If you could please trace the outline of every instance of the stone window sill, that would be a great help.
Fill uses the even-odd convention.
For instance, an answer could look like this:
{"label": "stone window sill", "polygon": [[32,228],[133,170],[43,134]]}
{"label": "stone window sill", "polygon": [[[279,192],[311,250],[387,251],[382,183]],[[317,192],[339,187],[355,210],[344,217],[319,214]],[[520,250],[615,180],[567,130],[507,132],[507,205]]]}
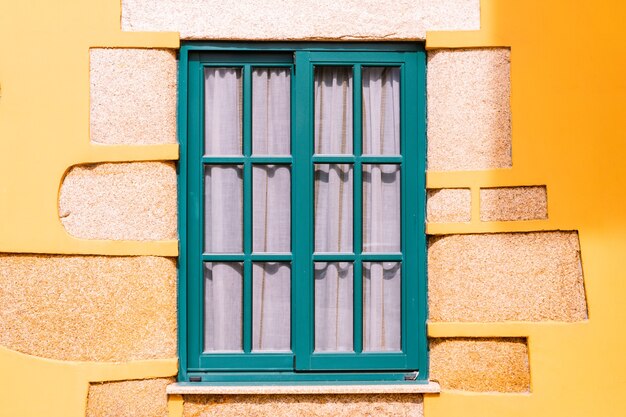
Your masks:
{"label": "stone window sill", "polygon": [[437,382],[429,381],[428,383],[418,384],[359,384],[349,385],[343,384],[331,385],[252,385],[222,385],[195,383],[174,383],[167,386],[166,394],[177,395],[205,395],[209,394],[216,395],[241,394],[257,395],[278,394],[396,394],[436,394],[440,392],[440,386]]}

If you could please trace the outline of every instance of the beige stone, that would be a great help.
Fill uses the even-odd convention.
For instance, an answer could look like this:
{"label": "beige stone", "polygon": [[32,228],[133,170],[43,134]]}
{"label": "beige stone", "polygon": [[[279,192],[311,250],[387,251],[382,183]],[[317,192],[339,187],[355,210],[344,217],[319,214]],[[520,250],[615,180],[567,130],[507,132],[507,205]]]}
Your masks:
{"label": "beige stone", "polygon": [[419,7],[424,13],[425,17],[423,24],[427,31],[457,31],[480,30],[480,0],[415,0]]}
{"label": "beige stone", "polygon": [[5,255],[0,256],[0,345],[24,353],[53,359],[91,361],[120,361],[162,358],[176,357],[176,266],[172,259],[156,257],[53,256],[49,255]]}
{"label": "beige stone", "polygon": [[238,395],[184,396],[184,417],[245,416],[292,417],[292,416],[343,417],[370,416],[375,417],[423,417],[423,401],[421,395],[393,394],[378,395],[369,395]]}
{"label": "beige stone", "polygon": [[173,378],[158,378],[160,379],[137,380],[114,382],[96,383],[90,384],[86,417],[168,417],[167,402],[167,396],[164,389],[168,384],[173,382]]}
{"label": "beige stone", "polygon": [[521,338],[447,338],[445,339],[431,339],[430,346],[430,377],[441,384],[442,389],[459,390],[482,392],[486,391],[509,392],[528,392],[530,388],[530,373],[526,340]]}
{"label": "beige stone", "polygon": [[192,385],[181,383],[170,384],[167,388],[167,394],[194,395],[216,395],[235,394],[258,395],[281,394],[293,395],[314,394],[427,394],[440,393],[440,387],[438,383],[431,381],[418,384],[395,383],[348,385],[341,384],[335,385],[325,384],[321,385],[309,384],[251,385],[234,385],[230,384]]}
{"label": "beige stone", "polygon": [[236,6],[220,0],[122,0],[122,29],[126,31],[172,31],[180,33],[182,39],[276,40],[423,40],[427,30],[477,30],[480,26],[480,9],[479,0],[400,0],[392,2],[384,2],[380,0],[322,0],[318,1],[286,0],[239,0]]}
{"label": "beige stone", "polygon": [[450,235],[430,238],[428,253],[428,292],[430,321],[459,322],[542,321],[550,320],[570,322],[588,319],[578,236],[576,232],[535,232],[524,233]]}
{"label": "beige stone", "polygon": [[428,55],[427,89],[428,105],[428,171],[480,170],[512,167],[511,144],[510,77],[510,50],[506,48],[490,48],[488,49],[468,49],[431,51]]}
{"label": "beige stone", "polygon": [[547,194],[545,186],[528,186],[526,187],[516,187],[486,188],[480,190],[480,215],[481,221],[507,221],[522,220],[547,219],[548,215],[547,208]]}
{"label": "beige stone", "polygon": [[90,95],[91,99],[90,116],[90,137],[93,142],[108,144],[160,144],[177,142],[176,133],[177,62],[174,52],[168,50],[144,49],[90,49]]}
{"label": "beige stone", "polygon": [[427,191],[427,221],[436,223],[453,222],[469,222],[471,219],[471,194],[469,189],[435,189]]}
{"label": "beige stone", "polygon": [[70,234],[76,237],[86,239],[129,240],[165,240],[177,238],[177,209],[176,176],[174,164],[157,162],[135,162],[133,163],[108,163],[73,167],[65,177],[60,191],[59,212],[62,224]]}

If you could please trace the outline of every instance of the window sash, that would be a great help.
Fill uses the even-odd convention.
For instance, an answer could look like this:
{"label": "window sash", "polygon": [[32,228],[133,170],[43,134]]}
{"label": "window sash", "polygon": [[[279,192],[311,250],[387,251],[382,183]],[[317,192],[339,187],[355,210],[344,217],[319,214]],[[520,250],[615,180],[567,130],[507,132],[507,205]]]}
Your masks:
{"label": "window sash", "polygon": [[[204,55],[199,50],[219,51],[225,45],[184,45],[181,52],[179,115],[181,152],[180,171],[181,242],[180,273],[180,378],[185,381],[191,373],[242,371],[303,371],[390,371],[421,370],[420,379],[427,378],[427,368],[425,322],[426,317],[424,207],[425,182],[424,97],[411,92],[424,93],[424,53],[358,51],[364,45],[353,45],[355,52],[344,45],[341,54],[336,53],[337,45],[307,45],[293,54],[296,44],[258,44],[290,53]],[[361,187],[361,168],[363,163],[396,163],[401,165],[401,240],[402,253],[313,254],[313,163],[349,163],[353,165],[355,187]],[[244,353],[202,353],[203,321],[203,285],[201,269],[203,261],[244,261],[244,329]],[[314,353],[313,260],[318,261],[354,261],[354,330],[355,353]],[[254,254],[251,249],[251,174],[253,164],[291,164],[291,207],[307,207],[304,215],[292,215],[292,254]],[[253,261],[291,261],[292,279],[292,313],[292,353],[251,352],[251,267]],[[208,164],[244,165],[244,254],[208,254],[202,252],[203,226],[203,167]],[[362,352],[362,278],[361,261],[402,261],[402,352]],[[353,66],[354,155],[313,155],[313,68],[320,65]],[[289,67],[291,71],[292,122],[291,156],[253,156],[251,146],[251,71],[253,67]],[[361,155],[361,66],[398,66],[401,70],[401,156],[386,156]],[[203,156],[204,107],[203,70],[206,66],[240,67],[243,71],[243,156]],[[354,190],[354,248],[361,248],[361,193]],[[294,219],[305,216],[312,220],[307,223]],[[413,44],[406,49],[422,51]]]}

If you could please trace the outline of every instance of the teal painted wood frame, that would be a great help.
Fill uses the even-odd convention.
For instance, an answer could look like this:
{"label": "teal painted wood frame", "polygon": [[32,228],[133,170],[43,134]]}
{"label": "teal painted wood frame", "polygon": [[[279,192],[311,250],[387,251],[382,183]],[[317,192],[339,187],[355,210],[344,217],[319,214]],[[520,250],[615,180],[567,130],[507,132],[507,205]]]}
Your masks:
{"label": "teal painted wood frame", "polygon": [[[283,381],[345,382],[356,381],[399,382],[410,371],[420,371],[417,380],[407,382],[418,383],[428,380],[428,365],[426,331],[426,246],[424,224],[425,194],[425,57],[423,46],[418,44],[383,44],[263,43],[191,43],[183,45],[180,52],[178,126],[181,154],[179,166],[179,220],[180,242],[179,278],[179,380],[188,381],[249,383],[254,381],[272,383]],[[292,353],[259,353],[251,351],[251,266],[256,261],[291,261],[292,275]],[[354,261],[354,353],[314,353],[313,266],[314,261]],[[202,263],[211,261],[243,262],[244,268],[243,353],[203,353],[203,284]],[[353,165],[354,185],[354,254],[313,253],[313,163],[348,163]],[[402,352],[362,353],[362,326],[361,261],[397,261],[402,263]],[[251,245],[252,168],[254,164],[291,164],[292,190],[292,207],[299,207],[298,220],[292,214],[292,253],[283,254],[253,253]],[[288,157],[256,156],[251,155],[251,69],[255,67],[289,67],[292,75],[292,155]],[[353,66],[354,155],[313,155],[313,70],[316,65]],[[401,164],[402,222],[402,253],[361,253],[361,166],[365,164]],[[222,254],[203,253],[203,191],[204,165],[241,165],[244,173],[244,253]],[[382,65],[399,67],[401,72],[401,156],[361,156],[361,67]],[[243,153],[240,157],[203,156],[203,71],[206,66],[240,67],[243,72]]]}

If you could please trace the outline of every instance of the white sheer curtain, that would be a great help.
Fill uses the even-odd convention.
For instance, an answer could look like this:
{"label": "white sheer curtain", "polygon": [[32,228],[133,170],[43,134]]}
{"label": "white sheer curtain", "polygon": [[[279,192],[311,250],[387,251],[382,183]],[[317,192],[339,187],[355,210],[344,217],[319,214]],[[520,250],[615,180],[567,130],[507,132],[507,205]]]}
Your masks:
{"label": "white sheer curtain", "polygon": [[[315,351],[353,351],[353,264],[346,262],[315,263]],[[353,252],[353,170],[351,164],[316,164],[315,169],[315,252]],[[351,154],[353,147],[352,68],[340,67],[316,67],[314,83],[315,93],[315,154]]]}
{"label": "white sheer curtain", "polygon": [[398,155],[400,151],[400,109],[399,105],[400,93],[400,72],[398,67],[364,67],[362,71],[363,127],[363,153],[373,155]]}
{"label": "white sheer curtain", "polygon": [[291,269],[288,263],[270,262],[253,264],[253,321],[252,350],[257,351],[289,351],[291,338],[291,311]]}
{"label": "white sheer curtain", "polygon": [[242,151],[242,78],[241,69],[235,68],[210,68],[205,68],[205,154],[214,156],[223,155],[241,155]]}
{"label": "white sheer curtain", "polygon": [[401,264],[394,262],[363,262],[363,351],[401,351]]}
{"label": "white sheer curtain", "polygon": [[[385,262],[364,262],[363,267],[363,347],[365,351],[396,351],[401,349],[401,263]],[[363,252],[399,252],[401,248],[401,239],[400,166],[396,164],[372,164],[363,166]],[[365,67],[362,72],[363,88],[363,149],[365,154],[380,155],[396,155],[400,153],[400,72],[398,68],[390,67]]]}
{"label": "white sheer curtain", "polygon": [[[320,351],[351,351],[353,347],[353,279],[363,279],[363,333],[364,351],[400,350],[401,264],[391,262],[367,262],[363,264],[363,277],[353,277],[354,264],[347,262],[315,263],[315,350]],[[353,249],[353,165],[338,164],[315,164],[315,252],[351,253]],[[315,96],[315,153],[328,155],[353,154],[353,96],[352,69],[345,67],[315,67]],[[400,164],[363,164],[363,247],[355,250],[374,253],[400,251]],[[283,261],[253,264],[253,350],[287,351],[290,346],[290,321],[291,266]],[[272,165],[255,165],[253,172],[253,251],[258,252],[290,252],[291,174],[288,166]],[[399,111],[400,73],[398,68],[364,67],[362,73],[363,152],[372,155],[397,155],[400,151]],[[242,252],[242,207],[243,171],[241,166],[207,166],[205,173],[205,252]],[[256,68],[253,72],[253,153],[260,155],[290,155],[290,75],[287,69]],[[240,263],[206,263],[205,268],[205,350],[241,350],[242,268]],[[241,70],[232,68],[210,68],[205,71],[205,150],[208,155],[241,155],[242,108],[241,99]]]}
{"label": "white sheer curtain", "polygon": [[252,73],[253,94],[252,101],[252,128],[253,153],[260,155],[290,155],[291,119],[290,85],[291,81],[289,68],[255,68]]}
{"label": "white sheer curtain", "polygon": [[242,273],[243,267],[241,263],[204,263],[205,291],[204,297],[205,311],[204,351],[242,351]]}
{"label": "white sheer curtain", "polygon": [[[258,351],[281,351],[290,350],[291,268],[289,263],[267,262],[252,265],[252,349]],[[291,252],[291,178],[289,165],[254,165],[252,175],[252,248],[254,252]],[[205,168],[205,253],[241,253],[243,249],[243,166],[227,165],[216,165]],[[252,73],[252,152],[261,155],[290,155],[290,74],[288,68],[255,68]],[[237,351],[242,349],[242,265],[238,263],[207,263],[205,271],[205,349],[212,351]],[[205,73],[205,153],[211,156],[242,155],[242,76],[240,68],[206,68]]]}
{"label": "white sheer curtain", "polygon": [[335,67],[317,66],[315,70],[314,78],[315,100],[315,154],[351,154],[353,147],[353,130],[352,69],[348,67]]}
{"label": "white sheer curtain", "polygon": [[330,262],[328,263],[315,263],[315,351],[353,351],[353,264],[346,262]]}
{"label": "white sheer curtain", "polygon": [[[253,264],[253,351],[286,351],[290,350],[291,332],[291,269],[288,263],[269,262]],[[252,74],[253,101],[252,108],[252,148],[254,154],[265,155],[290,155],[291,131],[290,73],[288,68],[256,68]],[[291,179],[289,165],[254,165],[253,173],[253,252],[291,252]]]}

